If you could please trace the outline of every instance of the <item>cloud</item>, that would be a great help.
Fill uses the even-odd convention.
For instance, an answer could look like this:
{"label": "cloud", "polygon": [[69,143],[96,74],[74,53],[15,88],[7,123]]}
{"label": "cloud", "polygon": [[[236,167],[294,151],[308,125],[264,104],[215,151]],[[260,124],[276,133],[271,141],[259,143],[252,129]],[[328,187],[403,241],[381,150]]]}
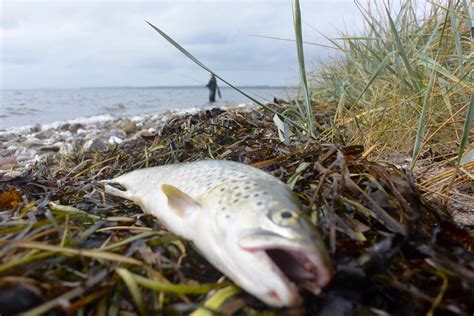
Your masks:
{"label": "cloud", "polygon": [[[1,88],[28,88],[127,85],[185,85],[207,80],[208,75],[171,46],[143,21],[147,20],[161,28],[215,71],[226,75],[228,79],[238,84],[292,84],[297,70],[294,43],[253,37],[249,34],[266,35],[293,39],[293,26],[290,0],[260,1],[232,1],[226,0],[204,1],[71,1],[32,1],[2,0],[2,12],[0,28],[1,44]],[[352,0],[340,1],[302,1],[305,40],[324,41],[317,32],[333,36],[335,27],[342,28],[343,19],[349,25],[360,26],[360,20]],[[314,46],[307,46],[307,56],[326,56],[328,52]]]}

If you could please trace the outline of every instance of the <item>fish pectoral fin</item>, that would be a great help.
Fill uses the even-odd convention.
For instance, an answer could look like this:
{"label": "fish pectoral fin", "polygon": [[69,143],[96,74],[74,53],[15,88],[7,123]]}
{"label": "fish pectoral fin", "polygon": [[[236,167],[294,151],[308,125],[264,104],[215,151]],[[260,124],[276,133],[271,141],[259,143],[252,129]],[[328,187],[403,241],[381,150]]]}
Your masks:
{"label": "fish pectoral fin", "polygon": [[121,197],[127,199],[131,199],[131,197],[126,189],[124,190],[119,189],[113,186],[114,184],[117,185],[121,185],[121,184],[112,180],[104,180],[99,182],[103,184],[106,193],[116,196]]}
{"label": "fish pectoral fin", "polygon": [[162,190],[168,200],[168,205],[179,217],[184,218],[186,214],[193,210],[198,210],[201,206],[198,202],[191,197],[174,186],[167,184],[162,184]]}

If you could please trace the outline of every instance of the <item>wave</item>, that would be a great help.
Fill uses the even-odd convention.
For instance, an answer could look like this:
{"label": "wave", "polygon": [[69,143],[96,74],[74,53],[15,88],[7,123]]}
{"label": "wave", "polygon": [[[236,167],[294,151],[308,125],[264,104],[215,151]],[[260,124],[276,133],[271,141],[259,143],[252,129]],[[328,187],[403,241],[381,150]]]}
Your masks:
{"label": "wave", "polygon": [[58,121],[54,121],[54,122],[35,125],[28,125],[8,128],[0,131],[0,135],[11,134],[24,134],[29,132],[32,128],[36,126],[40,126],[40,130],[43,131],[50,129],[55,129],[65,124],[92,124],[101,122],[110,121],[116,119],[112,115],[108,114],[101,114],[103,115],[98,115],[87,117],[80,117],[75,119]]}

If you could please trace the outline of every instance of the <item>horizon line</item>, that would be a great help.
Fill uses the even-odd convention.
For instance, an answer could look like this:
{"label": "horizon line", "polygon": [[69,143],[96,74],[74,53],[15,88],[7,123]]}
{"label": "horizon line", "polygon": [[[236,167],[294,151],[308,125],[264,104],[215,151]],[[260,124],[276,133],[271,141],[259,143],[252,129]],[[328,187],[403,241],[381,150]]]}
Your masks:
{"label": "horizon line", "polygon": [[[6,88],[0,87],[0,90],[69,90],[92,89],[162,89],[185,88],[205,88],[205,85],[158,85],[156,86],[93,86],[71,87],[62,87],[64,88],[56,87],[47,87],[39,88],[41,87],[33,88]],[[236,87],[241,88],[281,88],[290,89],[297,88],[297,86],[273,85],[236,85]],[[232,87],[225,85],[218,88],[225,89],[233,89]]]}

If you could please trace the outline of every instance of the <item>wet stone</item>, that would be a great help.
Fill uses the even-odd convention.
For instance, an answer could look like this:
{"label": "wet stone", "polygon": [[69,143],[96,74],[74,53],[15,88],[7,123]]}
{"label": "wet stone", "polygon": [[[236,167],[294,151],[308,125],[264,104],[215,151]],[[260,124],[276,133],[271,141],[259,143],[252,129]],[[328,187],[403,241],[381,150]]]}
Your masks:
{"label": "wet stone", "polygon": [[36,132],[40,132],[42,128],[41,124],[37,124],[35,125],[32,127],[31,127],[30,131],[36,133]]}
{"label": "wet stone", "polygon": [[107,144],[106,144],[101,140],[97,138],[93,138],[85,142],[85,143],[83,146],[83,150],[86,152],[95,152],[108,151],[109,148]]}
{"label": "wet stone", "polygon": [[60,146],[58,145],[50,145],[48,146],[43,146],[39,148],[40,151],[45,152],[59,152],[60,150]]}

